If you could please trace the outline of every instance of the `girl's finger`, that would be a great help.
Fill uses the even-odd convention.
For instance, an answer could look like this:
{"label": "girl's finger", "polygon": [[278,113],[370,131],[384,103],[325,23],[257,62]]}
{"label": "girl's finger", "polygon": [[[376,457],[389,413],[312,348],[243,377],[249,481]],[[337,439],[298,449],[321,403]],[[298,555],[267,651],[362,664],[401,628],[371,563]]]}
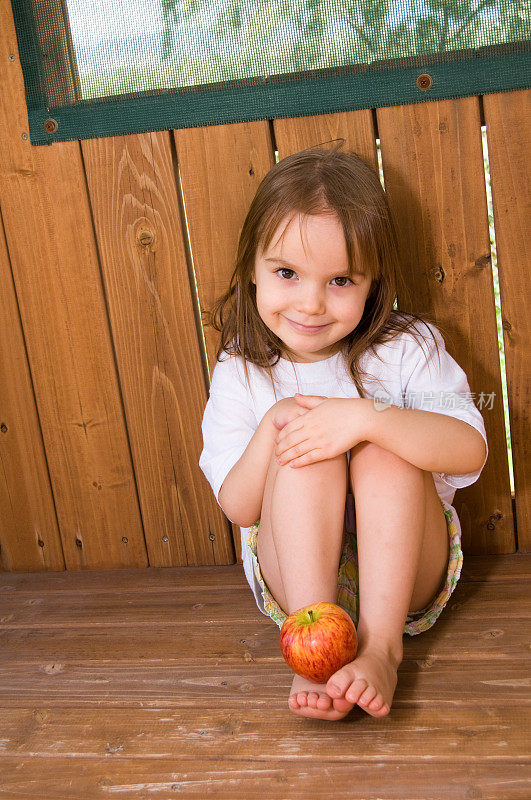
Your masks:
{"label": "girl's finger", "polygon": [[302,457],[304,457],[311,452],[317,452],[315,449],[311,450],[311,444],[306,440],[297,442],[294,446],[289,446],[282,452],[278,455],[275,456],[278,463],[286,464],[291,461],[298,460]]}
{"label": "girl's finger", "polygon": [[296,468],[308,465],[319,461],[324,459],[323,455],[317,450],[313,450],[299,457],[292,460],[289,464],[290,467]]}
{"label": "girl's finger", "polygon": [[305,453],[301,453],[301,446],[293,447],[294,448],[289,447],[282,452],[277,455],[276,459],[279,464],[285,464],[289,462],[294,459],[298,458]]}
{"label": "girl's finger", "polygon": [[276,438],[276,442],[277,446],[281,446],[285,448],[290,446],[290,436],[293,432],[293,434],[302,429],[302,425],[298,427],[288,431],[284,429],[278,434]]}
{"label": "girl's finger", "polygon": [[285,455],[292,450],[291,457],[294,458],[301,455],[301,450],[304,450],[304,444],[308,441],[308,437],[302,439],[300,437],[290,437],[289,433],[281,440],[279,440],[275,449],[275,455],[280,456]]}
{"label": "girl's finger", "polygon": [[297,401],[302,403],[307,402],[315,404],[315,401],[319,401],[319,403],[329,398],[323,396],[311,395],[303,395],[297,392],[294,396]]}
{"label": "girl's finger", "polygon": [[311,410],[318,405],[320,401],[313,397],[309,396],[295,395],[295,399],[299,406],[300,406],[307,410]]}
{"label": "girl's finger", "polygon": [[299,457],[302,453],[291,452],[292,448],[287,447],[287,448],[277,454],[276,455],[276,459],[279,464],[284,464],[295,458]]}

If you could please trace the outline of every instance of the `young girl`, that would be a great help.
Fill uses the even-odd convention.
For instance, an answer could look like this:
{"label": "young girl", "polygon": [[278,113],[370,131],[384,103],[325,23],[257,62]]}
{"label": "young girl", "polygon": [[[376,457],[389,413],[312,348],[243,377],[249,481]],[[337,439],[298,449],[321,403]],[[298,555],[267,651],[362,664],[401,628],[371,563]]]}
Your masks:
{"label": "young girl", "polygon": [[488,454],[483,418],[472,401],[466,375],[447,351],[438,328],[415,315],[393,310],[397,290],[402,303],[405,289],[390,210],[377,174],[357,154],[314,148],[288,157],[272,168],[258,188],[240,235],[236,265],[228,291],[218,300],[206,321],[222,334],[202,425],[204,446],[199,463],[225,515],[241,528],[243,567],[259,609],[281,627],[287,615],[314,602],[329,601],[344,607],[356,625],[359,644],[356,658],[320,686],[295,675],[287,705],[296,714],[333,720],[343,719],[356,704],[376,718],[389,714],[403,652],[402,634],[416,635],[432,626],[453,592],[461,571],[460,524],[452,504],[455,490],[477,481]]}

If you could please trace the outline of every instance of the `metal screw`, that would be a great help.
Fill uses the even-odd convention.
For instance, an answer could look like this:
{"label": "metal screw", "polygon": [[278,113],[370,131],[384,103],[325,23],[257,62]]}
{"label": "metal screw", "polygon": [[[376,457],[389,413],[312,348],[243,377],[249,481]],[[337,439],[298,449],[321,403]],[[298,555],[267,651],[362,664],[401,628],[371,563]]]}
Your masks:
{"label": "metal screw", "polygon": [[22,133],[22,139],[27,141],[28,137],[27,133]]}
{"label": "metal screw", "polygon": [[0,430],[2,433],[6,433],[8,429],[5,423],[2,423],[0,426]]}
{"label": "metal screw", "polygon": [[52,118],[48,118],[44,123],[44,128],[46,132],[51,134],[56,132],[58,129],[58,124],[56,120]]}
{"label": "metal screw", "polygon": [[488,523],[486,524],[486,528],[489,530],[495,530],[495,525],[494,523],[499,520],[502,519],[503,515],[499,512],[495,512],[497,513],[490,515]]}
{"label": "metal screw", "polygon": [[433,84],[433,80],[429,74],[423,73],[417,79],[417,84],[418,88],[424,91],[430,89]]}
{"label": "metal screw", "polygon": [[216,540],[215,539],[215,535],[211,533],[209,535],[209,539],[212,541]]}
{"label": "metal screw", "polygon": [[162,537],[162,541],[164,542],[168,542],[169,540],[168,535],[167,537],[166,535]]}
{"label": "metal screw", "polygon": [[75,542],[77,547],[80,548],[82,548],[83,544],[81,540],[78,538],[76,538]]}
{"label": "metal screw", "polygon": [[122,536],[122,542],[124,543],[128,543],[128,538],[124,536],[123,538]]}
{"label": "metal screw", "polygon": [[42,548],[44,547],[44,541],[41,539],[39,539],[38,542],[38,546]]}

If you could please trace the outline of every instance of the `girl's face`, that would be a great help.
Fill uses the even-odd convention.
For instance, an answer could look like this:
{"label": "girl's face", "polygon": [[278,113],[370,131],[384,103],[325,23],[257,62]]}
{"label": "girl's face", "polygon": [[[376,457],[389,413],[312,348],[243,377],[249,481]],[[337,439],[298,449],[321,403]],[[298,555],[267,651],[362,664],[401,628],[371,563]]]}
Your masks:
{"label": "girl's face", "polygon": [[372,280],[361,271],[348,278],[348,258],[342,225],[336,215],[318,215],[304,216],[297,214],[290,220],[287,216],[277,228],[268,249],[258,252],[252,278],[256,286],[257,309],[263,322],[285,344],[285,349],[295,362],[317,362],[334,354],[341,348],[341,342],[360,322]]}

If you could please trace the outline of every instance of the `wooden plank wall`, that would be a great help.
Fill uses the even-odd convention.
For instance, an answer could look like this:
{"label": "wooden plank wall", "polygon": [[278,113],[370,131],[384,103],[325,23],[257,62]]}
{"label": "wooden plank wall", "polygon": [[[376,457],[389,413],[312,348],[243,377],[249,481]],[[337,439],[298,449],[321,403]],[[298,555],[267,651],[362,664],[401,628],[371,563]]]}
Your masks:
{"label": "wooden plank wall", "polygon": [[465,553],[514,553],[516,522],[521,550],[528,549],[529,473],[526,432],[529,396],[527,343],[529,338],[525,207],[529,92],[511,92],[483,97],[491,163],[498,260],[500,273],[516,494],[514,517],[506,451],[481,140],[481,99],[475,97],[303,118],[266,121],[31,146],[16,39],[9,3],[0,9],[0,81],[5,91],[0,113],[0,535],[2,569],[22,571],[228,564],[240,558],[239,530],[224,517],[198,465],[202,444],[200,425],[218,340],[211,330],[201,331],[200,314],[228,285],[239,231],[249,204],[263,176],[280,156],[339,137],[377,168],[376,138],[380,138],[386,191],[398,223],[401,246],[409,264],[413,310],[432,312],[451,334],[446,346],[467,372],[472,392],[496,393],[493,409],[483,411],[491,453],[480,482],[456,494],[455,504],[463,526]]}

